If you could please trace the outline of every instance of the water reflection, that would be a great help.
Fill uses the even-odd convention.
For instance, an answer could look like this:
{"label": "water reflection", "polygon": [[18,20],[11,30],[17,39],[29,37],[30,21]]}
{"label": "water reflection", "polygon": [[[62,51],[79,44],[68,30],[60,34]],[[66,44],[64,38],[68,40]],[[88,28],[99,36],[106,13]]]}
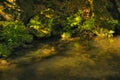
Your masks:
{"label": "water reflection", "polygon": [[3,61],[1,65],[0,66],[0,80],[119,80],[120,68],[119,70],[120,62],[120,45],[118,45],[120,41],[120,39],[116,39],[115,38],[114,43],[108,44],[108,41],[104,40],[92,42],[90,41],[84,41],[84,43],[79,41],[80,40],[67,41],[47,42],[39,44],[35,50],[30,50],[23,56],[15,58],[17,59],[12,59],[8,60],[8,62]]}

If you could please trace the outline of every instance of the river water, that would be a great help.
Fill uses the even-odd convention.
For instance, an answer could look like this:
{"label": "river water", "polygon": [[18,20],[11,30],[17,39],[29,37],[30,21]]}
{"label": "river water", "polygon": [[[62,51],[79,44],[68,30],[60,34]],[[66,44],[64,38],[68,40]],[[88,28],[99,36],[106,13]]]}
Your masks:
{"label": "river water", "polygon": [[13,54],[17,54],[14,57],[6,59],[1,59],[0,66],[0,80],[120,80],[120,68],[119,70],[120,64],[120,39],[119,38],[113,39],[112,42],[109,40],[102,40],[88,41],[90,40],[85,41],[81,41],[78,39],[64,40],[66,41],[54,39],[49,40],[37,41],[33,46],[32,44],[30,48],[23,49],[19,49]]}

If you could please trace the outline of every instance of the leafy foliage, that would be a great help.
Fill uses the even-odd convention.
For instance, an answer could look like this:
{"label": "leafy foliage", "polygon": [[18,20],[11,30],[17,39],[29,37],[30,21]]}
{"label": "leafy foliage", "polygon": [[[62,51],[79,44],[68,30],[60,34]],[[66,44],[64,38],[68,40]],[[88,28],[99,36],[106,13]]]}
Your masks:
{"label": "leafy foliage", "polygon": [[[91,0],[80,0],[82,1],[74,0],[69,0],[65,1],[61,0],[56,1],[54,0],[48,1],[44,0],[40,1],[42,0],[32,1],[34,0],[26,1],[30,3],[26,6],[27,5],[23,3],[24,1],[13,1],[9,0],[4,2],[5,1],[1,0],[2,3],[0,5],[0,19],[3,20],[8,20],[6,21],[1,21],[0,24],[0,55],[6,54],[4,55],[6,55],[10,53],[10,52],[14,50],[14,48],[19,47],[25,44],[25,43],[29,43],[33,40],[33,36],[39,38],[49,37],[55,34],[60,36],[64,39],[63,40],[69,39],[72,37],[78,36],[82,39],[91,39],[96,37],[97,36],[101,38],[109,38],[113,37],[113,34],[119,34],[120,32],[120,25],[119,20],[109,13],[109,11],[107,11],[107,7],[112,9],[112,6],[110,6],[108,5],[113,3],[107,3],[107,1],[101,1],[101,3],[97,3],[99,2],[99,0],[95,1]],[[105,4],[105,5],[101,7],[101,4]],[[21,21],[20,20],[24,21],[24,25]],[[12,22],[7,22],[7,21],[11,21]]]}
{"label": "leafy foliage", "polygon": [[49,9],[43,10],[40,12],[41,13],[32,18],[31,19],[28,25],[28,26],[30,29],[31,33],[35,35],[37,37],[46,37],[50,36],[53,29],[53,20],[55,20],[51,17],[53,17],[53,13],[54,11],[53,10],[48,8]]}
{"label": "leafy foliage", "polygon": [[[30,43],[33,39],[32,35],[30,35],[28,31],[25,27],[22,22],[6,22],[8,21],[4,22],[6,21],[0,23],[1,24],[1,28],[2,28],[0,32],[0,42],[5,45],[4,47],[7,47],[5,49],[9,49],[11,51],[15,48],[21,46],[25,43]],[[2,49],[3,47],[1,47],[1,55],[3,53],[4,54],[2,51]],[[6,52],[6,54],[10,54],[8,53]],[[4,51],[4,48],[3,50]]]}
{"label": "leafy foliage", "polygon": [[105,38],[109,38],[113,37],[113,35],[114,31],[112,30],[105,29],[101,28],[96,28],[96,30],[93,30],[93,33],[97,35],[98,37]]}
{"label": "leafy foliage", "polygon": [[[115,28],[118,24],[118,21],[114,19],[101,19],[101,20],[97,22],[95,18],[91,17],[87,18],[89,19],[84,19],[82,16],[82,12],[81,10],[77,10],[79,11],[73,15],[71,15],[71,16],[67,18],[65,28],[64,26],[64,31],[62,35],[62,36],[66,34],[65,33],[68,35],[69,33],[69,37],[71,36],[75,36],[76,34],[81,36],[81,38],[87,39],[95,37],[95,35],[102,38],[109,38],[113,37],[113,35],[115,32]],[[66,37],[68,37],[67,35]],[[101,24],[98,24],[99,23]]]}
{"label": "leafy foliage", "polygon": [[10,48],[9,50],[7,46],[8,45],[3,44],[0,44],[0,56],[7,57],[11,52]]}
{"label": "leafy foliage", "polygon": [[91,30],[95,27],[94,23],[95,25],[95,21],[94,18],[88,18],[86,21],[82,16],[82,11],[81,10],[77,10],[79,11],[77,12],[73,15],[71,15],[71,16],[67,18],[66,24],[64,28],[64,31],[68,33],[72,36],[75,36],[75,34],[82,36],[86,36],[88,34],[90,34],[88,33],[93,31]]}
{"label": "leafy foliage", "polygon": [[69,18],[68,16],[66,22],[64,29],[65,32],[70,32],[68,33],[73,34],[74,32],[73,28],[74,29],[77,28],[81,25],[82,25],[83,18],[79,15],[81,15],[81,11],[79,10],[78,12],[73,15],[72,14]]}

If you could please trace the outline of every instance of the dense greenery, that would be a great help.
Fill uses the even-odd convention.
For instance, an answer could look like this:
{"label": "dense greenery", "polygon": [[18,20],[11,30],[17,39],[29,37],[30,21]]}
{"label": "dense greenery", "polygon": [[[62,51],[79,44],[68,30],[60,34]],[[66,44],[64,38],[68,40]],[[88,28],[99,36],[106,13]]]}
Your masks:
{"label": "dense greenery", "polygon": [[[1,0],[0,9],[0,35],[0,55],[3,56],[7,56],[13,52],[15,48],[22,46],[27,43],[31,43],[34,39],[34,37],[36,37],[40,39],[43,38],[54,36],[62,36],[60,37],[64,40],[68,39],[72,37],[80,37],[81,40],[89,39],[93,39],[97,37],[104,38],[110,38],[114,36],[112,35],[117,35],[120,33],[120,29],[119,18],[113,16],[116,16],[120,13],[118,13],[114,15],[112,13],[110,10],[111,8],[112,10],[115,5],[114,3],[111,7],[109,4],[112,4],[111,1],[106,2],[104,1],[102,2],[98,5],[97,1],[91,0],[85,0],[87,1],[81,0],[81,2],[77,1],[79,3],[73,3],[75,2],[74,0],[68,1],[63,1],[59,0],[55,2],[54,0],[48,1],[41,1],[37,0],[37,2],[33,1],[34,0],[26,1],[29,5],[26,7],[25,8],[25,4],[20,4],[24,2],[19,0],[14,1],[6,0],[5,1]],[[105,4],[102,9],[98,7],[102,4]],[[100,9],[96,9],[97,7]],[[59,5],[62,4],[64,5]],[[108,7],[108,11],[107,9]]]}
{"label": "dense greenery", "polygon": [[12,22],[2,21],[0,22],[1,26],[0,35],[0,41],[1,45],[0,49],[1,47],[0,51],[0,55],[4,56],[9,55],[14,48],[21,46],[25,43],[29,43],[33,40],[33,36],[29,34],[29,32],[23,24],[22,22]]}
{"label": "dense greenery", "polygon": [[41,12],[37,15],[36,15],[32,18],[30,20],[28,24],[28,26],[30,29],[30,31],[34,36],[39,37],[47,37],[51,36],[51,34],[54,30],[53,26],[54,28],[53,24],[54,26],[53,22],[54,18],[53,17],[53,13],[54,11],[53,10],[48,8],[49,9],[47,9],[40,11]]}

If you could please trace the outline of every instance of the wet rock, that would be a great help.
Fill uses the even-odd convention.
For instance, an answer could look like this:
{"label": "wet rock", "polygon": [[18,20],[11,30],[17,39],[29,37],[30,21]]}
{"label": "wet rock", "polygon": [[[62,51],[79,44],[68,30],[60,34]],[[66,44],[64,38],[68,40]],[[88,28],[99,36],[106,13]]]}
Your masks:
{"label": "wet rock", "polygon": [[0,65],[8,65],[8,61],[3,59],[0,60]]}

